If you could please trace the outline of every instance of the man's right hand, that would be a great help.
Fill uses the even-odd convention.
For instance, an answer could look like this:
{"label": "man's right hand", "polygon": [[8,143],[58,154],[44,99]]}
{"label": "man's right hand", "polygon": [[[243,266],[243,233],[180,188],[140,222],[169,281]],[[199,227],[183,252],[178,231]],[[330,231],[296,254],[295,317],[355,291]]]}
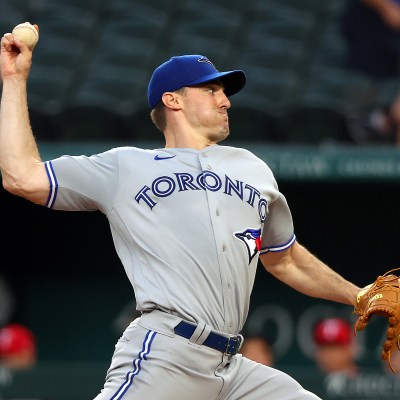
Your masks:
{"label": "man's right hand", "polygon": [[[24,79],[27,79],[30,70],[32,59],[32,49],[29,49],[27,45],[22,41],[16,39],[12,33],[6,33],[1,40],[0,60],[1,74],[3,80],[9,77],[20,77]],[[34,25],[37,30],[39,30],[38,26]]]}

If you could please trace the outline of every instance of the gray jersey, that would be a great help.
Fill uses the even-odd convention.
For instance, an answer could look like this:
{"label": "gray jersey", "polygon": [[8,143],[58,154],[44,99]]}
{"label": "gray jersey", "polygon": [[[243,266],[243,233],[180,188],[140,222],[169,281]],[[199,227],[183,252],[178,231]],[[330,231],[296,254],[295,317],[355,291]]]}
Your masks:
{"label": "gray jersey", "polygon": [[279,251],[290,247],[295,240],[291,215],[284,196],[280,193],[272,172],[264,162],[247,150],[224,146],[215,145],[202,150],[188,149],[168,149],[144,150],[132,147],[122,147],[92,156],[64,156],[46,163],[51,189],[47,206],[54,209],[80,211],[101,210],[109,221],[116,250],[134,289],[138,310],[145,311],[157,308],[174,314],[188,320],[208,323],[214,330],[235,334],[241,330],[247,316],[250,296],[254,281],[259,254],[268,251]]}

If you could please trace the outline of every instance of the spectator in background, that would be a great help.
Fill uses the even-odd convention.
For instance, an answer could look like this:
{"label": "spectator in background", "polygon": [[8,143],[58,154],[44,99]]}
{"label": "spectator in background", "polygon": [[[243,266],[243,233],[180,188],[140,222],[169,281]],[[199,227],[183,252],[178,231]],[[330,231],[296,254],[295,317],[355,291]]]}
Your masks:
{"label": "spectator in background", "polygon": [[[354,70],[365,74],[377,82],[387,79],[400,77],[400,0],[349,0],[342,19],[342,32],[347,44],[347,67]],[[377,109],[372,111],[364,121],[360,121],[364,126],[364,140],[373,142],[380,141],[394,142],[396,145],[400,145],[400,93],[394,98],[385,110]]]}
{"label": "spectator in background", "polygon": [[[14,385],[14,372],[24,371],[35,366],[37,361],[37,350],[35,337],[31,330],[22,325],[13,323],[5,326],[0,329],[0,400],[5,399],[2,395],[1,391]],[[23,397],[17,397],[21,400],[40,400]]]}
{"label": "spectator in background", "polygon": [[275,361],[274,355],[270,344],[268,340],[264,336],[260,335],[249,335],[244,338],[244,341],[240,351],[243,356],[247,358],[262,364],[269,366],[274,366]]}
{"label": "spectator in background", "polygon": [[37,358],[36,342],[33,333],[25,326],[18,324],[10,324],[0,329],[0,365],[10,370],[23,370],[31,368],[36,364]]}
{"label": "spectator in background", "polygon": [[355,377],[359,372],[359,368],[356,362],[357,351],[357,347],[354,336],[352,325],[346,320],[338,318],[328,318],[318,322],[315,326],[313,332],[313,336],[315,347],[315,360],[318,367],[322,373],[327,375],[332,373],[344,375],[348,377]]}

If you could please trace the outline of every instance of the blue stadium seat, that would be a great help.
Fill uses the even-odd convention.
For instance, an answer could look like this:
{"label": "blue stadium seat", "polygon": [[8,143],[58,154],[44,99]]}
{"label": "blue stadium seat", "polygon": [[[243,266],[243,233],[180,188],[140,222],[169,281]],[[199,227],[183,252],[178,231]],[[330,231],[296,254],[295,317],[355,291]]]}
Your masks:
{"label": "blue stadium seat", "polygon": [[130,114],[138,107],[146,103],[146,91],[147,83],[150,78],[153,58],[159,51],[157,42],[163,31],[163,27],[158,21],[123,18],[113,18],[105,25],[101,35],[101,46],[96,49],[90,60],[88,60],[82,73],[82,82],[73,95],[72,100],[84,105],[94,104],[114,111],[120,114]]}
{"label": "blue stadium seat", "polygon": [[362,75],[341,68],[316,65],[312,67],[309,80],[306,82],[301,100],[301,104],[309,106],[322,106],[343,112],[356,107],[368,107],[376,101],[376,91],[370,79]]}
{"label": "blue stadium seat", "polygon": [[130,133],[124,119],[119,115],[107,109],[91,105],[89,106],[73,106],[65,109],[53,119],[60,140],[69,141],[113,140],[127,140],[131,139]]}
{"label": "blue stadium seat", "polygon": [[177,26],[172,35],[168,49],[170,55],[193,54],[202,54],[208,57],[217,67],[222,69],[229,58],[235,46],[235,40],[237,32],[237,21],[225,20],[224,21],[204,19],[196,19],[198,20],[183,22]]}
{"label": "blue stadium seat", "polygon": [[[245,10],[249,7],[248,3],[247,3],[242,0],[218,0],[218,2],[211,0],[184,0],[182,2],[184,9],[188,10],[191,14],[198,12],[203,13],[207,13],[212,18],[216,18],[223,19],[227,16],[230,17],[232,13],[243,14]],[[188,13],[187,16],[191,16]]]}
{"label": "blue stadium seat", "polygon": [[247,5],[252,14],[256,14],[260,16],[267,16],[279,12],[286,12],[294,14],[298,13],[299,19],[302,17],[303,13],[313,14],[319,17],[325,17],[333,15],[336,15],[343,5],[347,0],[324,1],[318,0],[267,0],[269,1],[261,0],[254,0]]}
{"label": "blue stadium seat", "polygon": [[38,23],[41,30],[41,40],[35,51],[35,57],[29,82],[30,90],[29,104],[32,109],[44,108],[52,115],[74,106],[100,107],[131,121],[133,117],[146,135],[155,130],[149,121],[141,123],[135,111],[147,108],[147,84],[153,69],[173,55],[199,53],[208,56],[218,69],[240,68],[246,72],[248,79],[245,89],[231,99],[233,106],[253,109],[258,112],[279,115],[297,105],[307,107],[327,107],[340,112],[351,107],[367,107],[373,104],[382,104],[392,97],[396,83],[373,84],[361,76],[348,73],[343,66],[344,43],[339,34],[337,22],[346,0],[325,1],[317,0],[254,0],[247,2],[240,0],[183,0],[178,2],[171,0],[70,0],[14,0],[3,5],[0,20],[6,15],[12,26],[25,20]]}
{"label": "blue stadium seat", "polygon": [[282,69],[295,69],[303,62],[306,55],[306,50],[303,43],[290,39],[272,38],[272,37],[266,40],[264,45],[257,44],[253,44],[253,40],[249,39],[247,46],[243,46],[241,53],[237,57],[237,61],[240,65],[245,64],[249,64],[260,67]]}
{"label": "blue stadium seat", "polygon": [[103,54],[110,51],[114,53],[119,52],[119,58],[122,60],[115,60],[115,62],[123,61],[124,57],[133,54],[139,53],[144,55],[147,51],[150,56],[154,50],[158,45],[158,41],[162,36],[164,25],[156,20],[147,20],[124,18],[114,18],[106,24],[101,32],[100,39],[101,45],[97,50],[98,53]]}
{"label": "blue stadium seat", "polygon": [[108,18],[112,19],[117,18],[127,18],[138,21],[143,20],[150,20],[154,22],[162,23],[162,24],[170,22],[171,17],[175,14],[182,8],[184,3],[170,0],[159,1],[159,0],[134,1],[130,0],[115,0],[110,3]]}
{"label": "blue stadium seat", "polygon": [[270,112],[272,114],[276,114],[280,112],[282,108],[288,107],[297,101],[296,90],[298,83],[298,76],[292,70],[263,68],[252,65],[241,64],[240,66],[245,72],[247,76],[247,82],[244,89],[232,98],[232,103],[236,105],[249,107]]}
{"label": "blue stadium seat", "polygon": [[212,21],[219,21],[222,23],[230,22],[237,25],[245,16],[242,9],[238,8],[239,0],[230,0],[221,0],[217,2],[209,0],[200,1],[196,0],[186,0],[183,4],[181,11],[181,22],[194,22],[199,19],[206,19]]}
{"label": "blue stadium seat", "polygon": [[75,92],[71,98],[71,103],[79,105],[93,105],[107,109],[122,115],[128,115],[134,112],[137,107],[141,106],[147,102],[146,94],[147,84],[149,77],[149,73],[142,68],[137,68],[133,65],[127,66],[111,65],[113,64],[103,65],[93,64],[89,70],[87,76]]}
{"label": "blue stadium seat", "polygon": [[2,34],[7,32],[11,32],[14,26],[22,22],[30,21],[32,15],[30,5],[30,1],[26,0],[18,0],[14,1],[1,1],[0,22],[3,30]]}
{"label": "blue stadium seat", "polygon": [[61,111],[67,98],[70,87],[74,77],[74,71],[70,69],[59,66],[55,68],[53,65],[41,66],[43,65],[34,64],[31,69],[28,85],[29,95],[28,100],[30,108],[44,110],[49,114],[55,114]]}
{"label": "blue stadium seat", "polygon": [[132,115],[126,116],[125,121],[127,124],[131,137],[136,141],[147,141],[145,142],[153,141],[160,142],[160,148],[165,144],[164,135],[158,130],[152,122],[150,116],[150,111],[148,106],[142,106],[137,109]]}
{"label": "blue stadium seat", "polygon": [[68,13],[73,13],[77,14],[80,12],[87,15],[91,13],[93,14],[100,15],[105,12],[108,8],[110,3],[108,0],[87,0],[83,1],[79,0],[42,0],[40,1],[31,1],[31,3],[36,3],[38,8],[37,16],[40,17],[39,11],[47,18],[43,18],[43,20],[49,20],[51,16],[51,18],[59,18]]}
{"label": "blue stadium seat", "polygon": [[58,68],[56,67],[71,69],[74,73],[79,64],[84,60],[87,49],[87,43],[76,38],[70,38],[66,36],[60,37],[49,35],[48,37],[44,38],[35,50],[35,54],[34,65],[53,67]]}
{"label": "blue stadium seat", "polygon": [[271,114],[266,110],[262,110],[250,107],[233,105],[228,111],[230,128],[230,135],[226,142],[238,142],[236,141],[249,142],[254,141],[256,142],[285,143],[286,139],[284,133],[280,128],[276,117]]}
{"label": "blue stadium seat", "polygon": [[285,136],[290,143],[295,144],[322,145],[339,144],[352,144],[353,140],[351,138],[345,114],[329,108],[317,107],[297,107],[292,110],[288,110],[280,117],[279,124]]}

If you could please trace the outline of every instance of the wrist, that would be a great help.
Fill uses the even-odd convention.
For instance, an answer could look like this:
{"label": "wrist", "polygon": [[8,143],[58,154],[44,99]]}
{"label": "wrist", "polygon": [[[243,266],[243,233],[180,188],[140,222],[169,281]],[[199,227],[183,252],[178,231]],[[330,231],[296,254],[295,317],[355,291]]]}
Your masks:
{"label": "wrist", "polygon": [[2,77],[3,87],[6,85],[10,85],[15,86],[21,85],[26,86],[27,82],[28,75],[14,74],[10,75],[6,75]]}
{"label": "wrist", "polygon": [[16,98],[14,97],[26,96],[27,90],[27,79],[21,76],[9,76],[3,77],[2,92],[2,100]]}

